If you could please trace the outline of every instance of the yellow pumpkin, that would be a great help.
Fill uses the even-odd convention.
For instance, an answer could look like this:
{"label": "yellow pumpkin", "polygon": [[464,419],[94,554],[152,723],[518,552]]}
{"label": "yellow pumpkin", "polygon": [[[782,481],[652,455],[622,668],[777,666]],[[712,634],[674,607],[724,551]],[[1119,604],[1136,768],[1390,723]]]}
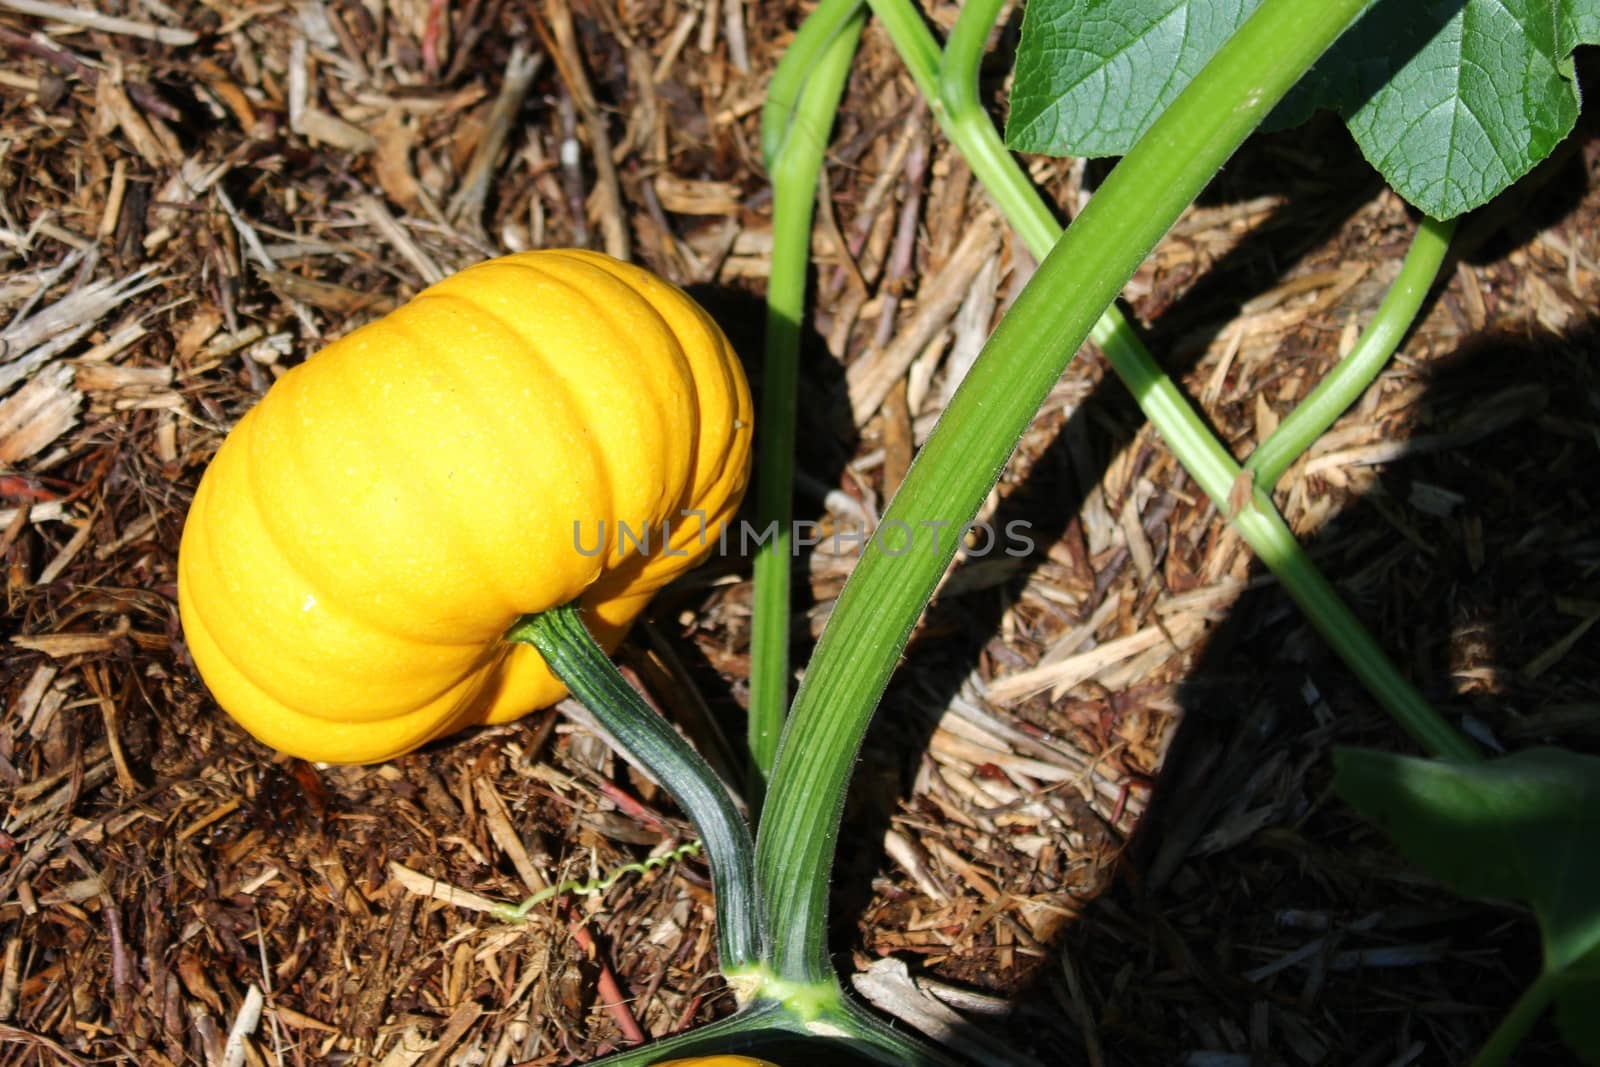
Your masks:
{"label": "yellow pumpkin", "polygon": [[717,1056],[695,1057],[666,1061],[656,1064],[655,1067],[778,1067],[769,1061],[734,1055],[715,1055]]}
{"label": "yellow pumpkin", "polygon": [[501,640],[518,617],[578,600],[596,640],[611,650],[656,589],[707,555],[740,500],[748,475],[752,414],[746,379],[725,336],[692,298],[646,271],[589,251],[554,250],[516,254],[475,265],[427,289],[403,307],[333,343],[282,377],[230,433],[201,479],[180,546],[178,593],[182,623],[197,668],[222,707],[263,743],[304,758],[337,763],[385,760],[470,724],[504,722],[559,700],[566,691],[533,648]]}

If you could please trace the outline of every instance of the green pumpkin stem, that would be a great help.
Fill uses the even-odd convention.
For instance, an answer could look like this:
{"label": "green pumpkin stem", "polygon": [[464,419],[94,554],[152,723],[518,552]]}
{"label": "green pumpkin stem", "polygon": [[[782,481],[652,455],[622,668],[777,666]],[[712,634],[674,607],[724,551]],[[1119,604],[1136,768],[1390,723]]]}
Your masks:
{"label": "green pumpkin stem", "polygon": [[724,974],[745,969],[763,959],[765,943],[755,889],[753,839],[748,824],[724,785],[704,759],[632,688],[590,634],[575,603],[524,616],[506,633],[506,640],[529,644],[540,652],[550,669],[613,736],[623,755],[659,780],[689,817],[700,834],[711,871],[718,926],[720,962]]}

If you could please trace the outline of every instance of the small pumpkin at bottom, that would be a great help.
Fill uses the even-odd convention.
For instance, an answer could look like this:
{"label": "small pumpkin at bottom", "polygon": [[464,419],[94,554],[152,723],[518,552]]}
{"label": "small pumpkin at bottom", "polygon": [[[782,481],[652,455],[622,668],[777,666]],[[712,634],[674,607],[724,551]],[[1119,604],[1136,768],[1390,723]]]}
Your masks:
{"label": "small pumpkin at bottom", "polygon": [[721,330],[690,297],[646,271],[590,251],[526,252],[480,263],[431,286],[397,311],[340,339],[284,375],[230,433],[201,479],[180,547],[178,591],[182,623],[195,664],[221,706],[259,740],[295,756],[335,763],[389,759],[467,725],[508,721],[559,700],[566,691],[533,648],[501,640],[516,619],[576,600],[600,645],[610,650],[659,587],[706,556],[738,504],[748,477],[752,413],[744,372]]}
{"label": "small pumpkin at bottom", "polygon": [[653,1066],[655,1067],[779,1067],[769,1061],[737,1055],[716,1055],[664,1061]]}

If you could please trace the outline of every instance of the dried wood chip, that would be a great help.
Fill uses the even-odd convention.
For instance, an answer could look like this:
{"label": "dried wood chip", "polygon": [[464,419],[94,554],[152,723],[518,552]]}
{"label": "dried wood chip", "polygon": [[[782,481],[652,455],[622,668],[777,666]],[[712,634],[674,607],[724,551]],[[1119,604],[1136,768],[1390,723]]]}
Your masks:
{"label": "dried wood chip", "polygon": [[0,965],[0,1021],[8,1020],[14,1017],[18,1001],[21,968],[20,966],[23,944],[21,936],[10,936],[6,942],[3,965]]}
{"label": "dried wood chip", "polygon": [[438,900],[451,905],[474,911],[496,913],[504,909],[505,905],[476,893],[443,883],[438,879],[407,867],[392,860],[387,867],[390,874],[401,887],[412,893]]}
{"label": "dried wood chip", "polygon": [[947,326],[966,297],[973,280],[998,248],[998,230],[992,215],[985,213],[966,231],[947,265],[918,292],[917,312],[887,347],[870,352],[851,364],[847,371],[852,412],[856,426],[864,426],[877,411],[895,383],[903,377],[913,362],[939,331]]}
{"label": "dried wood chip", "polygon": [[158,26],[75,7],[38,0],[0,0],[0,7],[21,13],[75,26],[80,26],[105,33],[140,38],[171,46],[181,47],[195,44],[199,38],[193,31]]}
{"label": "dried wood chip", "polygon": [[311,1016],[282,1004],[275,1004],[269,1010],[282,1024],[298,1029],[308,1029],[333,1034],[340,1033],[339,1029]]}
{"label": "dried wood chip", "polygon": [[[48,585],[56,580],[87,543],[92,534],[99,513],[95,512],[79,524],[76,532],[49,563],[40,572],[36,583],[42,586]],[[121,617],[119,623],[117,637],[127,633],[128,623],[126,617]],[[35,646],[36,650],[45,651]],[[14,643],[20,639],[14,638]]]}
{"label": "dried wood chip", "polygon": [[1154,553],[1144,532],[1140,518],[1140,493],[1136,491],[1129,494],[1118,516],[1119,525],[1141,581],[1149,581],[1155,572]]}
{"label": "dried wood chip", "polygon": [[175,145],[169,146],[170,131],[165,139],[157,133],[161,121],[138,111],[122,88],[119,77],[100,77],[96,83],[96,101],[100,114],[100,127],[104,133],[119,127],[137,154],[152,168],[162,172],[176,164],[181,157],[181,152],[175,151]]}
{"label": "dried wood chip", "polygon": [[407,260],[427,284],[432,284],[445,278],[445,273],[426,252],[422,250],[382,203],[374,197],[364,196],[357,203],[357,209],[364,218],[379,231],[380,236]]}
{"label": "dried wood chip", "polygon": [[435,1046],[435,1042],[431,1041],[424,1037],[422,1029],[413,1023],[405,1027],[396,1037],[395,1042],[376,1067],[413,1067]]}
{"label": "dried wood chip", "polygon": [[73,372],[70,366],[58,363],[38,373],[20,389],[0,402],[0,465],[12,465],[42,451],[75,425],[83,399],[82,393],[71,387]]}
{"label": "dried wood chip", "polygon": [[380,185],[386,197],[408,213],[421,209],[424,194],[412,169],[411,156],[417,145],[418,132],[413,121],[407,119],[401,109],[393,108],[386,111],[372,126],[375,142],[374,168]]}
{"label": "dried wood chip", "polygon": [[254,1032],[258,1024],[264,1002],[264,997],[259,987],[253,983],[248,988],[244,999],[228,1032],[222,1059],[222,1067],[242,1067],[245,1061],[248,1036]]}
{"label": "dried wood chip", "polygon": [[474,784],[477,798],[495,842],[512,862],[530,894],[542,891],[549,884],[543,872],[533,864],[521,839],[512,825],[506,805],[488,778],[476,778]]}
{"label": "dried wood chip", "polygon": [[[0,333],[0,394],[82,339],[105,313],[161,283],[160,279],[151,277],[157,267],[150,265],[120,279],[87,282],[77,286],[52,304],[36,312],[27,306]],[[52,274],[59,274],[77,264],[80,257],[68,256]]]}
{"label": "dried wood chip", "polygon": [[242,801],[236,796],[216,806],[178,831],[176,840],[185,841],[196,836],[240,809]]}
{"label": "dried wood chip", "polygon": [[936,409],[942,411],[977,358],[988,338],[998,298],[1000,270],[1000,256],[997,252],[985,262],[975,277],[956,314],[953,340],[945,361],[944,379],[940,387]]}
{"label": "dried wood chip", "polygon": [[46,1050],[68,1067],[89,1067],[88,1062],[76,1056],[61,1044],[43,1035],[4,1023],[0,1023],[0,1038],[17,1046],[30,1046]]}
{"label": "dried wood chip", "polygon": [[858,993],[881,1010],[907,1023],[942,1046],[956,1050],[977,1063],[994,1064],[1000,1067],[1044,1067],[1040,1062],[991,1038],[987,1038],[947,1004],[925,992],[911,976],[905,961],[894,958],[875,960],[867,969],[852,976],[852,985]]}
{"label": "dried wood chip", "polygon": [[1112,667],[1159,645],[1166,644],[1174,651],[1181,651],[1181,642],[1174,642],[1172,631],[1168,626],[1148,626],[1136,632],[1107,642],[1094,649],[1048,665],[1017,672],[988,685],[985,695],[991,702],[1003,705],[1016,702],[1047,689],[1052,689],[1059,693]]}
{"label": "dried wood chip", "polygon": [[519,41],[513,43],[503,76],[501,89],[489,114],[485,131],[475,147],[471,160],[446,213],[450,220],[477,235],[484,234],[482,216],[495,171],[525,100],[544,58],[541,53],[529,53],[524,43]]}
{"label": "dried wood chip", "polygon": [[928,863],[925,853],[907,837],[892,828],[885,833],[884,842],[886,854],[907,872],[924,895],[937,903],[944,904],[950,900],[950,894],[938,881]]}
{"label": "dried wood chip", "polygon": [[125,633],[36,633],[32,635],[19,633],[10,640],[16,646],[45,654],[53,659],[66,659],[71,656],[84,656],[91,653],[109,653],[125,635]]}
{"label": "dried wood chip", "polygon": [[316,107],[309,107],[301,114],[297,131],[312,141],[354,153],[365,153],[373,151],[377,146],[375,138],[363,128]]}
{"label": "dried wood chip", "polygon": [[483,1013],[483,1009],[474,1000],[465,1000],[457,1006],[447,1021],[443,1032],[435,1045],[424,1058],[417,1062],[416,1067],[441,1067],[445,1062],[445,1057],[458,1045],[469,1029]]}
{"label": "dried wood chip", "polygon": [[654,180],[655,190],[663,208],[669,212],[691,215],[736,216],[742,208],[743,202],[742,190],[737,183],[683,178],[668,174],[658,174]]}
{"label": "dried wood chip", "polygon": [[[1546,409],[1549,403],[1549,391],[1542,385],[1531,383],[1512,387],[1476,402],[1472,412],[1447,432],[1386,441],[1331,452],[1341,442],[1333,434],[1327,435],[1309,450],[1304,475],[1310,475],[1347,466],[1364,466],[1391,462],[1405,457],[1432,453],[1472,443],[1499,432]],[[1365,435],[1370,435],[1370,429],[1364,426],[1359,429]]]}
{"label": "dried wood chip", "polygon": [[396,301],[386,294],[359,291],[334,283],[304,277],[289,271],[266,269],[258,272],[264,281],[288,300],[298,301],[344,316],[365,312],[374,315],[384,314],[396,307]]}
{"label": "dried wood chip", "polygon": [[53,907],[63,903],[81,904],[101,896],[106,890],[106,884],[99,875],[68,883],[40,896],[39,903],[46,907]]}
{"label": "dried wood chip", "polygon": [[58,674],[59,668],[51,664],[41,663],[35,667],[9,711],[20,730],[27,730],[32,719],[50,686]]}
{"label": "dried wood chip", "polygon": [[607,254],[626,261],[631,258],[631,238],[624,218],[623,201],[607,126],[600,113],[578,44],[571,9],[566,0],[545,0],[544,19],[536,23],[574,105],[583,119],[596,176],[597,212]]}

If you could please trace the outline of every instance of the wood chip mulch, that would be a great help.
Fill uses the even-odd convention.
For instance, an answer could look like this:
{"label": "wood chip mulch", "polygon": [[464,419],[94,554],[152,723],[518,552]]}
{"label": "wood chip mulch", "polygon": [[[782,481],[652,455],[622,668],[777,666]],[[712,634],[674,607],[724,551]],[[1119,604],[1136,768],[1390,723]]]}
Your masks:
{"label": "wood chip mulch", "polygon": [[[733,1005],[716,974],[709,886],[688,825],[660,790],[622,765],[584,725],[550,710],[371,768],[312,766],[267,752],[219,714],[187,659],[173,596],[177,544],[189,497],[223,434],[284,369],[454,269],[503,250],[580,244],[636,260],[703,296],[759,373],[760,301],[771,242],[770,201],[755,144],[765,81],[803,12],[794,4],[592,3],[108,0],[94,12],[0,10],[0,541],[7,607],[0,635],[0,1064],[564,1065],[717,1017]],[[1536,929],[1522,909],[1461,901],[1407,867],[1329,791],[1333,744],[1407,747],[1181,470],[1096,355],[1087,351],[1061,379],[982,516],[1028,532],[1029,553],[973,552],[955,567],[916,636],[868,741],[847,818],[836,899],[839,961],[868,1000],[997,1064],[1452,1064],[1466,1061],[1538,966]],[[1509,198],[1468,220],[1425,316],[1375,388],[1287,475],[1278,499],[1314,555],[1429,698],[1491,747],[1555,743],[1593,751],[1600,733],[1600,531],[1591,476],[1600,429],[1600,142],[1591,123]],[[833,142],[814,242],[816,297],[802,390],[800,510],[821,532],[797,590],[797,663],[824,621],[858,550],[847,535],[874,521],[1031,264],[938,131],[880,32],[870,28]],[[1143,267],[1125,295],[1147,338],[1238,455],[1247,454],[1351,343],[1391,281],[1415,224],[1332,122],[1253,142]],[[643,688],[727,767],[748,668],[749,566],[734,554],[665,593],[621,655]],[[1034,160],[1032,175],[1068,211],[1092,192],[1100,164]],[[593,884],[626,865],[671,856],[590,892],[562,892],[513,923],[492,911],[564,880]],[[1544,1025],[1522,1062],[1563,1062],[1558,1037]],[[929,19],[947,30],[957,5],[935,4]]]}

